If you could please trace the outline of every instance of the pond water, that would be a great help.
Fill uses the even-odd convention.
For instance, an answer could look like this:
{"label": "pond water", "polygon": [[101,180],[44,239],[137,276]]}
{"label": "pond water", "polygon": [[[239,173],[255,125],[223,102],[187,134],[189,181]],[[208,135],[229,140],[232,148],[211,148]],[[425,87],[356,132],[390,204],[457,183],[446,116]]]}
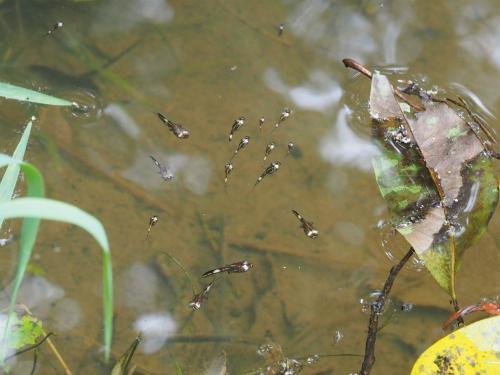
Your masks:
{"label": "pond water", "polygon": [[[500,5],[498,1],[309,1],[181,0],[36,1],[0,0],[0,80],[36,89],[92,106],[93,110],[84,115],[56,108],[2,100],[0,107],[0,152],[11,154],[30,115],[38,116],[25,158],[43,171],[49,197],[74,204],[100,218],[108,232],[113,258],[115,305],[113,360],[123,353],[140,330],[144,338],[134,358],[138,374],[175,374],[177,366],[186,374],[202,373],[224,350],[230,374],[246,374],[266,364],[257,352],[259,345],[274,341],[288,357],[297,358],[317,354],[363,354],[368,319],[367,304],[386,279],[388,270],[408,250],[406,242],[378,224],[389,217],[370,168],[374,149],[370,141],[367,107],[369,81],[345,69],[340,61],[347,56],[391,75],[391,80],[414,78],[428,88],[436,87],[469,98],[486,114],[495,130],[500,112]],[[74,374],[109,374],[102,361],[101,256],[98,245],[78,227],[43,221],[31,264],[39,271],[26,276],[19,298],[56,335],[54,342]],[[422,350],[444,335],[441,326],[451,310],[448,298],[419,263],[413,260],[398,277],[377,343],[377,360],[372,374],[406,374]],[[466,253],[458,281],[458,296],[462,305],[474,304],[482,297],[496,298],[500,293],[499,217],[495,214],[485,235]],[[212,268],[246,259],[255,265],[249,272],[219,277],[199,311],[187,307],[193,295],[187,275],[162,252],[172,254],[192,276],[197,292],[205,285],[197,276]],[[10,284],[15,268],[20,223],[9,221],[2,227],[1,237],[17,236],[2,249],[1,278],[3,288]],[[307,374],[349,374],[358,372],[362,357],[325,357],[302,371]],[[57,361],[46,347],[39,357],[37,374],[63,373]],[[189,139],[177,139],[157,118],[156,111],[182,124],[190,131]],[[294,209],[313,222],[320,235],[315,240],[306,237],[290,210]],[[236,155],[228,183],[224,185],[224,168],[242,136],[250,135],[250,144]],[[150,154],[171,169],[176,178],[164,182],[150,159]],[[30,373],[32,355],[20,356],[13,368],[14,375]],[[252,189],[258,177],[274,159],[282,162],[281,168]],[[247,119],[230,144],[227,139],[233,120],[243,115]],[[292,115],[275,130],[274,125],[284,108],[292,109]],[[264,162],[265,147],[272,140],[278,146]],[[149,219],[153,214],[160,218],[145,240]],[[59,20],[65,25],[46,37],[47,31]],[[287,142],[294,142],[296,149],[287,156]],[[8,288],[2,292],[2,301],[7,302]],[[266,119],[259,131],[259,117]]]}

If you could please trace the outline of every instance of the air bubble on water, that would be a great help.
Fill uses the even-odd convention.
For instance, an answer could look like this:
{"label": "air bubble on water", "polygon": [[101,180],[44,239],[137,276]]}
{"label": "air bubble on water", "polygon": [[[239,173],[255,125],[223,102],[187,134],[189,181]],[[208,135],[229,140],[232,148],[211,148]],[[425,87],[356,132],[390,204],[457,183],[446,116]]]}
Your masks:
{"label": "air bubble on water", "polygon": [[418,258],[419,257],[413,256],[411,262],[411,267],[409,267],[417,272],[420,272],[424,270],[425,269],[425,265],[423,261]]}
{"label": "air bubble on water", "polygon": [[261,356],[265,356],[273,350],[273,346],[270,344],[263,344],[259,346],[257,350],[257,354]]}
{"label": "air bubble on water", "polygon": [[316,355],[311,356],[306,359],[306,363],[309,365],[313,364],[318,362],[320,358],[319,355],[315,354]]}
{"label": "air bubble on water", "polygon": [[401,311],[405,312],[409,312],[412,311],[414,305],[411,303],[403,303],[401,307]]}
{"label": "air bubble on water", "polygon": [[392,262],[395,260],[395,257],[390,250],[387,250],[384,252],[387,258]]}

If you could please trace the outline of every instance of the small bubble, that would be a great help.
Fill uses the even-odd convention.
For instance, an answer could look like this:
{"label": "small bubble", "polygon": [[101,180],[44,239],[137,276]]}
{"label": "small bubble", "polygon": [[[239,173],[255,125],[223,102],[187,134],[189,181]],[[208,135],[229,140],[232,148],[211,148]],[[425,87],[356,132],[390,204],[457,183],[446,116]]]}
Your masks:
{"label": "small bubble", "polygon": [[414,305],[411,303],[405,303],[401,306],[401,310],[404,312],[410,312],[412,310]]}
{"label": "small bubble", "polygon": [[310,365],[318,362],[319,360],[319,355],[315,354],[316,355],[311,356],[306,359],[306,363]]}

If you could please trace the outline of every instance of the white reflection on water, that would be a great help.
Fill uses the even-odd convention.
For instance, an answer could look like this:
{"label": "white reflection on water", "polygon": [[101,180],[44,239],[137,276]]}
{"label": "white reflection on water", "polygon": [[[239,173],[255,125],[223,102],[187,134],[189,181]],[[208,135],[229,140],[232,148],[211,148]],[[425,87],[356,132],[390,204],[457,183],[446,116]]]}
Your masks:
{"label": "white reflection on water", "polygon": [[264,75],[264,80],[267,86],[272,90],[281,94],[292,100],[296,106],[305,109],[319,111],[325,111],[338,103],[342,95],[342,91],[338,83],[331,78],[327,73],[320,71],[314,71],[310,73],[309,81],[303,85],[295,87],[291,87],[286,85],[281,78],[280,74],[275,69],[269,68]]}
{"label": "white reflection on water", "polygon": [[80,321],[82,316],[81,309],[78,302],[76,300],[68,298],[64,298],[57,303],[54,307],[52,314],[51,320],[57,324],[57,331],[68,331],[72,329],[77,326]]}
{"label": "white reflection on water", "polygon": [[291,25],[290,31],[303,38],[309,44],[313,43],[317,45],[323,44],[328,56],[336,59],[348,56],[353,58],[362,60],[366,55],[377,51],[377,46],[372,27],[372,22],[359,12],[353,11],[344,5],[340,4],[334,4],[330,1],[325,0],[311,1],[306,0],[299,3],[290,15],[287,23]]}
{"label": "white reflection on water", "polygon": [[391,2],[390,6],[382,6],[383,2],[375,2],[371,6],[366,2],[335,2],[324,0],[304,0],[295,5],[287,21],[290,32],[303,39],[307,45],[331,59],[338,60],[348,57],[363,61],[375,60],[379,63],[387,64],[402,63],[413,60],[420,50],[421,43],[415,35],[411,22],[413,22],[414,6],[411,2]]}
{"label": "white reflection on water", "polygon": [[137,139],[140,133],[140,129],[135,121],[130,116],[122,107],[116,104],[111,104],[104,108],[104,113],[113,119],[115,123],[119,126],[122,131],[127,134],[130,138]]}
{"label": "white reflection on water", "polygon": [[[3,334],[5,330],[7,321],[7,314],[1,314],[0,312],[0,350],[4,350],[5,342],[13,342],[18,341],[18,334],[16,335],[19,331],[13,331],[10,337],[10,340],[5,340]],[[6,350],[6,354],[7,356],[11,355],[15,353],[15,350],[11,348],[7,348]],[[14,361],[8,364],[12,365],[15,363],[16,359],[14,356],[13,360]]]}
{"label": "white reflection on water", "polygon": [[363,244],[365,235],[361,227],[351,222],[340,221],[340,222],[335,223],[334,230],[336,237],[339,238],[345,242],[355,246],[359,246]]}
{"label": "white reflection on water", "polygon": [[497,7],[493,8],[487,3],[474,2],[460,7],[457,14],[459,18],[455,23],[456,31],[460,38],[458,39],[461,46],[476,58],[480,58],[488,60],[500,70],[500,17],[498,14]]}
{"label": "white reflection on water", "polygon": [[98,35],[103,32],[115,31],[126,31],[141,23],[148,22],[159,24],[168,22],[174,18],[174,11],[166,0],[109,0],[104,2],[99,10],[92,28],[92,32]]}
{"label": "white reflection on water", "polygon": [[164,313],[154,313],[150,314],[145,314],[139,317],[134,323],[134,329],[141,334],[143,340],[141,343],[140,347],[143,352],[147,354],[151,354],[157,352],[164,345],[168,338],[175,334],[177,330],[177,325],[171,315]]}
{"label": "white reflection on water", "polygon": [[[52,327],[58,331],[64,331],[71,330],[80,323],[82,316],[81,309],[77,301],[69,298],[65,298],[65,293],[64,289],[46,279],[45,277],[28,275],[24,279],[20,287],[17,299],[17,303],[26,305],[34,315],[39,319],[46,322],[48,327]],[[1,291],[0,302],[3,305],[8,305],[10,300],[12,285],[8,285],[5,289]],[[0,326],[3,326],[5,315],[0,314]],[[4,328],[0,327],[2,333]]]}
{"label": "white reflection on water", "polygon": [[335,165],[348,166],[353,166],[365,171],[371,170],[372,166],[371,159],[380,154],[379,150],[368,140],[362,138],[355,134],[349,126],[348,120],[352,111],[345,105],[338,113],[336,121],[334,126],[330,132],[324,136],[320,143],[319,147],[320,155],[327,161]]}
{"label": "white reflection on water", "polygon": [[64,289],[59,286],[48,281],[45,277],[33,276],[29,276],[24,278],[18,293],[17,301],[24,304],[31,309],[36,309],[38,315],[40,314],[44,315],[51,308],[53,303],[63,298],[65,294]]}
{"label": "white reflection on water", "polygon": [[144,151],[139,151],[133,164],[127,169],[122,172],[122,176],[148,189],[160,189],[167,185],[181,184],[195,194],[202,195],[207,192],[213,168],[209,159],[198,156],[191,156],[179,153],[173,154],[167,154],[163,152],[152,152],[151,154],[163,165],[167,167],[174,174],[174,179],[167,182],[163,180],[158,173],[157,169],[151,160],[149,154]]}
{"label": "white reflection on water", "polygon": [[159,282],[158,277],[154,270],[149,266],[141,262],[136,262],[131,267],[126,270],[124,274],[120,279],[119,284],[121,285],[118,289],[120,298],[127,307],[136,309],[138,311],[145,311],[145,309],[154,309],[156,306],[156,298],[158,294],[158,288]]}

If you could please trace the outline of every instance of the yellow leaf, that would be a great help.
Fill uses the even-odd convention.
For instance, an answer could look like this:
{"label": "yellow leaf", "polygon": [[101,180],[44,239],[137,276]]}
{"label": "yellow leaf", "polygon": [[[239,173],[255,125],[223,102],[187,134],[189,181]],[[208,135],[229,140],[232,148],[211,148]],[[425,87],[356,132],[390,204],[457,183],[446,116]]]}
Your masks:
{"label": "yellow leaf", "polygon": [[482,375],[496,375],[500,374],[500,315],[490,318],[482,320],[462,328],[448,335],[435,343],[424,352],[415,363],[412,370],[411,375],[457,375],[461,374]]}

